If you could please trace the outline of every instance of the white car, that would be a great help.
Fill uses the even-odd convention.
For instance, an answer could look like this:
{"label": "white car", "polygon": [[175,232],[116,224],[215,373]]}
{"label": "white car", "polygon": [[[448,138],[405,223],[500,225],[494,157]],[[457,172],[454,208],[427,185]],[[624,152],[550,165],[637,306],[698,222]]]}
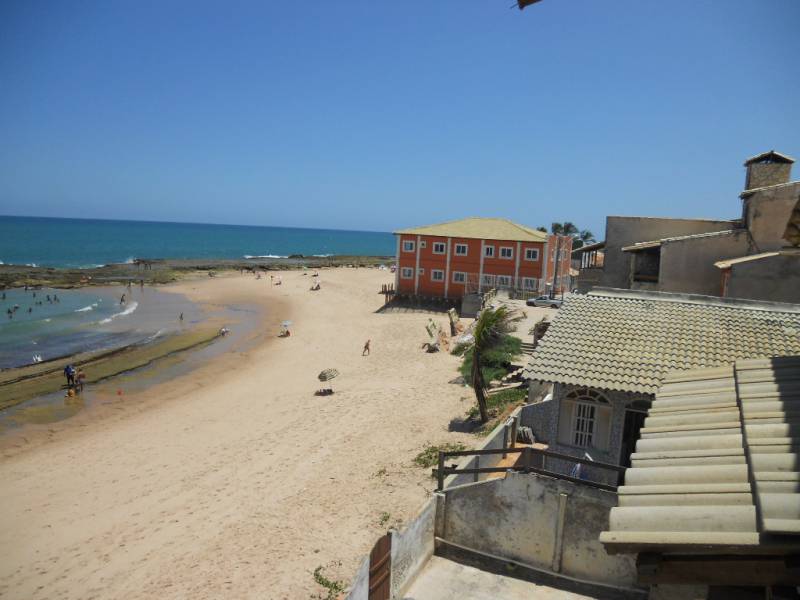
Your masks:
{"label": "white car", "polygon": [[564,300],[557,298],[551,298],[548,296],[544,295],[536,298],[530,298],[525,302],[528,306],[556,308],[560,308]]}

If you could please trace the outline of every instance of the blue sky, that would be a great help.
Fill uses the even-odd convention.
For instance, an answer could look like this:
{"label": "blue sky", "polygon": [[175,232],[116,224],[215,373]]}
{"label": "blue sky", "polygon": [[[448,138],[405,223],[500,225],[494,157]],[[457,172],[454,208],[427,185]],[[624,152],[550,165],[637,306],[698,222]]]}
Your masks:
{"label": "blue sky", "polygon": [[721,218],[739,216],[745,157],[774,148],[800,158],[799,2],[792,0],[643,1],[545,0],[521,12],[510,8],[511,0],[311,2],[96,1],[40,2],[4,0],[0,6],[0,214],[110,218],[387,230],[474,215],[506,217],[533,226],[568,219],[602,236],[606,214]]}

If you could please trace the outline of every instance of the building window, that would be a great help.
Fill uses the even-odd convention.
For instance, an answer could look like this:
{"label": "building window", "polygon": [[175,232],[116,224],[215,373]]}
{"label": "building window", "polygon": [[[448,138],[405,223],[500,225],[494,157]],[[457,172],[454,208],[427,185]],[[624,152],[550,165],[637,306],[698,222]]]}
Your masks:
{"label": "building window", "polygon": [[444,271],[442,270],[432,270],[431,273],[431,278],[433,281],[437,281],[439,282],[444,281]]}
{"label": "building window", "polygon": [[401,278],[406,279],[412,279],[413,277],[413,269],[409,267],[405,267],[401,268]]}
{"label": "building window", "polygon": [[509,259],[513,258],[513,248],[511,247],[501,247],[500,250],[500,257],[505,259]]}
{"label": "building window", "polygon": [[426,248],[426,242],[425,240],[421,240],[420,243],[420,248],[422,249]]}
{"label": "building window", "polygon": [[523,286],[525,290],[529,291],[538,290],[538,280],[535,278],[524,277],[523,280]]}
{"label": "building window", "polygon": [[527,248],[525,252],[525,260],[532,261],[539,261],[539,248]]}
{"label": "building window", "polygon": [[486,245],[484,249],[485,257],[489,258],[493,258],[494,257],[494,253],[495,247],[492,245]]}
{"label": "building window", "polygon": [[462,272],[457,272],[457,271],[453,273],[453,282],[456,283],[460,283],[462,284],[466,282],[466,273]]}
{"label": "building window", "polygon": [[595,404],[584,402],[575,402],[572,438],[573,445],[586,448],[592,446],[593,437],[595,428]]}
{"label": "building window", "polygon": [[490,287],[494,287],[495,283],[495,276],[490,274],[484,274],[482,277],[482,285],[485,286]]}
{"label": "building window", "polygon": [[445,254],[446,250],[446,246],[445,243],[439,242],[434,242],[433,247],[433,253],[436,254]]}
{"label": "building window", "polygon": [[591,388],[577,388],[567,394],[562,404],[559,427],[559,442],[581,448],[593,448],[607,451],[610,432],[611,414],[611,406],[601,393]]}
{"label": "building window", "polygon": [[468,246],[465,244],[456,244],[455,247],[455,255],[460,256],[466,256],[468,252]]}
{"label": "building window", "polygon": [[511,287],[511,276],[505,275],[497,275],[497,281],[498,287],[503,287],[507,288]]}
{"label": "building window", "polygon": [[406,240],[404,241],[403,242],[403,251],[406,252],[414,252],[415,250],[415,241]]}
{"label": "building window", "polygon": [[424,268],[418,268],[417,271],[419,276],[423,276],[424,274]]}

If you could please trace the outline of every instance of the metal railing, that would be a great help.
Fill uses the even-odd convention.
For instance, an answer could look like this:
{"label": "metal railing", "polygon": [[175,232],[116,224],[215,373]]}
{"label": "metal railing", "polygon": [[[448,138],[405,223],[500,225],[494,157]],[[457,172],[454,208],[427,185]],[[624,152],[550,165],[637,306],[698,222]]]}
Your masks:
{"label": "metal railing", "polygon": [[[505,447],[504,439],[504,447],[495,449],[455,451],[439,451],[438,466],[436,470],[437,482],[437,491],[441,491],[444,487],[445,476],[457,474],[474,474],[476,482],[479,474],[488,473],[501,473],[511,470],[519,472],[539,474],[589,486],[608,491],[617,491],[617,485],[606,484],[570,476],[533,465],[533,456],[542,456],[542,466],[545,458],[559,459],[617,473],[618,479],[625,472],[626,468],[621,466],[598,462],[552,451],[533,448],[529,446],[519,447]],[[455,466],[445,466],[445,461],[452,457],[475,456],[479,460],[479,456],[484,456],[501,454],[505,456],[512,453],[522,454],[523,460],[512,466],[494,467],[459,468]]]}

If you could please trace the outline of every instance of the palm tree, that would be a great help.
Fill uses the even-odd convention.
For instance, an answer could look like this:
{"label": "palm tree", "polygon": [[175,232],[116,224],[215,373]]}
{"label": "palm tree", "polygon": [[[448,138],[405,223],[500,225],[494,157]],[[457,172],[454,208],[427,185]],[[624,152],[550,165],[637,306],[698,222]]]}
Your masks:
{"label": "palm tree", "polygon": [[578,228],[571,222],[564,222],[562,225],[562,235],[573,237],[575,237],[579,232]]}
{"label": "palm tree", "polygon": [[562,235],[563,233],[563,223],[553,222],[551,225],[551,233],[555,235]]}
{"label": "palm tree", "polygon": [[589,230],[584,229],[580,231],[577,235],[573,236],[573,248],[575,249],[580,248],[586,245],[592,244],[596,242],[593,233]]}
{"label": "palm tree", "polygon": [[495,309],[489,308],[483,309],[475,323],[470,342],[457,345],[452,353],[465,358],[461,369],[465,377],[468,376],[475,394],[482,424],[489,420],[485,391],[487,379],[491,380],[503,372],[502,365],[509,362],[515,356],[519,355],[521,340],[508,334],[516,329],[516,323],[525,317],[521,314],[502,305]]}

